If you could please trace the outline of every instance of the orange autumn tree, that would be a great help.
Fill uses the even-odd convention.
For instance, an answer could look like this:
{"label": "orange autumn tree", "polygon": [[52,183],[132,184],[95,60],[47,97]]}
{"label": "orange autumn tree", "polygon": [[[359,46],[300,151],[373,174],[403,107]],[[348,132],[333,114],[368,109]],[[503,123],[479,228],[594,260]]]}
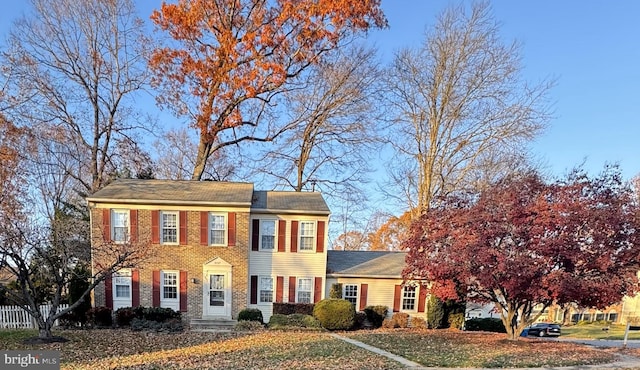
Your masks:
{"label": "orange autumn tree", "polygon": [[151,18],[160,30],[167,32],[173,40],[170,45],[154,50],[149,64],[155,75],[154,83],[164,91],[158,102],[173,109],[177,114],[189,117],[191,123],[200,133],[198,148],[192,179],[199,180],[204,170],[207,158],[218,149],[247,140],[270,141],[286,128],[271,128],[262,134],[257,134],[258,119],[273,102],[273,98],[286,87],[287,82],[298,76],[310,65],[318,61],[324,53],[338,47],[341,42],[373,27],[385,27],[387,23],[378,0],[180,0],[175,4],[163,3],[160,10],[154,11]]}

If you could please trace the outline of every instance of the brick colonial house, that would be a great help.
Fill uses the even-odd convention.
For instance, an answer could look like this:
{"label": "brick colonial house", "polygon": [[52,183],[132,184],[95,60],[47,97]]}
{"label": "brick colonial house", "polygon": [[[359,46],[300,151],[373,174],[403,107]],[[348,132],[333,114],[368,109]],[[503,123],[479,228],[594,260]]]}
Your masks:
{"label": "brick colonial house", "polygon": [[201,320],[231,320],[236,318],[239,311],[247,307],[259,308],[267,321],[272,313],[272,302],[316,302],[324,298],[327,254],[327,228],[330,212],[320,193],[298,192],[257,191],[248,183],[153,180],[118,180],[87,198],[90,211],[93,244],[107,240],[113,243],[124,242],[129,239],[148,242],[154,247],[154,256],[143,265],[119,271],[94,290],[93,305],[114,308],[138,306],[168,307],[179,311],[193,324]]}

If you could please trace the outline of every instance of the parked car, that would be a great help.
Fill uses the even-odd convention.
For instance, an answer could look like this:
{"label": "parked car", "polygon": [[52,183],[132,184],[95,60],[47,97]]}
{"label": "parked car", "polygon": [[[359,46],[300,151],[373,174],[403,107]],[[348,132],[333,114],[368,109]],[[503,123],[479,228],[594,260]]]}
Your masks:
{"label": "parked car", "polygon": [[560,325],[551,323],[536,323],[525,329],[527,331],[527,335],[532,335],[541,337],[550,336],[561,336],[561,330]]}

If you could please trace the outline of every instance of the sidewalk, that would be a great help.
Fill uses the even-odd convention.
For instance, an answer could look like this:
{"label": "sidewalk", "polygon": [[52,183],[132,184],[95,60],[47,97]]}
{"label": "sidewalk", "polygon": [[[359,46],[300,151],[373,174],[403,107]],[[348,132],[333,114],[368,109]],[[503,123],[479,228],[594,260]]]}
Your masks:
{"label": "sidewalk", "polygon": [[[499,368],[502,370],[583,370],[594,369],[592,370],[603,369],[609,370],[618,369],[640,369],[640,358],[624,355],[616,355],[619,359],[613,363],[605,364],[558,367],[530,368]],[[329,334],[335,338],[365,349],[369,351],[386,357],[398,362],[408,368],[427,370],[440,370],[449,368],[431,367],[426,367],[402,357],[370,345],[333,333]],[[586,342],[621,342],[617,345],[621,347],[623,341],[606,341],[584,340],[569,340],[563,338],[563,341],[569,341],[582,344],[598,346],[597,344]],[[640,341],[628,341],[628,348],[640,348]],[[488,370],[484,368],[456,368],[456,370]],[[599,343],[601,347],[616,347],[613,345],[605,346],[606,343]],[[633,343],[634,347],[629,346]]]}

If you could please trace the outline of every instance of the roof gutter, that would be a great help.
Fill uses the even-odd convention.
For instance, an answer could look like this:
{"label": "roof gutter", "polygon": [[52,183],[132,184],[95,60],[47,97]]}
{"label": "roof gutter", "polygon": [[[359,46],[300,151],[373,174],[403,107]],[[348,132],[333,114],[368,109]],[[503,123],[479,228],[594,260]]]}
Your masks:
{"label": "roof gutter", "polygon": [[197,201],[169,200],[157,200],[135,199],[120,199],[98,198],[86,198],[87,202],[102,203],[110,203],[133,204],[156,205],[183,205],[187,206],[192,205],[207,206],[236,207],[245,207],[250,208],[251,204],[250,202],[219,202]]}

